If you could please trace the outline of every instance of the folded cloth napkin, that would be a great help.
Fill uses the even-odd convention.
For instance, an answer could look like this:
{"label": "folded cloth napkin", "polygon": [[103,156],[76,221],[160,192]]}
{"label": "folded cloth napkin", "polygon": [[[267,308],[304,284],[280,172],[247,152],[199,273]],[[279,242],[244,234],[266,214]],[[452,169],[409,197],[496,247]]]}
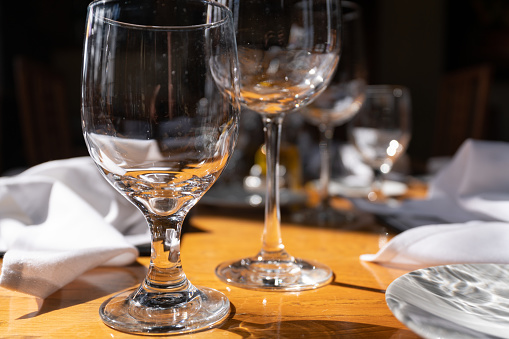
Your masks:
{"label": "folded cloth napkin", "polygon": [[125,265],[133,262],[139,254],[134,245],[151,241],[147,226],[142,214],[112,187],[101,175],[90,157],[82,157],[48,162],[31,168],[16,176],[0,178],[0,251],[5,251],[0,279],[0,286],[42,298],[46,297],[73,280],[85,271],[100,265]]}
{"label": "folded cloth napkin", "polygon": [[427,200],[411,200],[392,206],[373,204],[358,200],[355,203],[357,207],[398,221],[402,230],[407,230],[393,238],[376,255],[363,255],[360,259],[389,265],[425,267],[443,264],[488,262],[493,263],[509,263],[509,171],[509,143],[467,140],[461,147],[448,166],[443,169],[431,181]]}
{"label": "folded cloth napkin", "polygon": [[380,263],[389,266],[409,268],[421,268],[439,265],[467,263],[509,263],[509,223],[495,222],[472,221],[465,223],[457,224],[435,225],[420,226],[406,231],[396,236],[383,247],[378,253],[361,255],[361,260]]}
{"label": "folded cloth napkin", "polygon": [[363,199],[353,199],[353,203],[357,208],[383,216],[393,216],[402,220],[400,230],[428,224],[453,223],[461,223],[476,220],[509,222],[509,159],[509,143],[486,141],[478,141],[470,139],[464,142],[449,164],[444,168],[430,181],[428,197],[423,200],[408,200],[398,204],[381,204],[371,203]]}

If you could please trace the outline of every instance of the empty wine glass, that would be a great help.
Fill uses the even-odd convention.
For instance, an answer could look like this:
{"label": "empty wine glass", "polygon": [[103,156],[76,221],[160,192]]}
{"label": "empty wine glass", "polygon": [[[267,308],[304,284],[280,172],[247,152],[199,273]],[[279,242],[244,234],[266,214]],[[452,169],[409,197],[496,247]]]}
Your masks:
{"label": "empty wine glass", "polygon": [[293,0],[287,1],[255,0],[235,1],[231,0],[229,6],[233,11],[236,29],[241,79],[241,93],[243,104],[248,108],[259,113],[263,120],[265,135],[266,165],[266,193],[265,222],[260,252],[254,256],[221,264],[216,269],[217,276],[226,282],[243,288],[294,291],[319,287],[330,282],[332,278],[332,272],[330,268],[320,263],[297,259],[286,252],[281,236],[279,201],[279,154],[281,127],[285,114],[293,113],[310,102],[325,89],[337,65],[340,39],[340,22],[341,18],[339,0]]}
{"label": "empty wine glass", "polygon": [[363,161],[373,169],[374,177],[371,190],[367,196],[370,201],[384,202],[386,198],[383,193],[382,187],[385,174],[390,172],[397,159],[405,152],[411,137],[411,100],[409,90],[402,86],[379,85],[367,87],[366,98],[363,106],[358,114],[348,125],[349,138],[362,157]]}
{"label": "empty wine glass", "polygon": [[217,179],[232,153],[237,134],[240,105],[240,96],[236,72],[238,65],[232,16],[228,8],[217,3],[194,0],[94,1],[89,7],[83,61],[82,96],[82,121],[84,136],[91,156],[108,182],[137,207],[145,215],[151,234],[151,258],[146,277],[139,287],[121,293],[106,301],[100,308],[100,314],[104,322],[112,328],[131,333],[184,333],[209,328],[221,322],[229,314],[230,304],[225,295],[213,289],[193,286],[183,271],[180,258],[180,239],[182,224],[187,213]]}
{"label": "empty wine glass", "polygon": [[355,3],[348,1],[342,1],[342,49],[340,61],[335,75],[327,89],[313,102],[300,111],[309,122],[318,127],[320,138],[319,144],[320,154],[319,202],[317,206],[302,211],[294,215],[294,221],[325,226],[332,226],[353,220],[353,215],[350,211],[334,209],[330,203],[331,196],[329,190],[331,175],[331,150],[333,141],[334,129],[338,126],[344,124],[356,115],[364,101],[367,78],[367,70],[364,52],[364,39],[362,29],[362,15],[360,7]]}

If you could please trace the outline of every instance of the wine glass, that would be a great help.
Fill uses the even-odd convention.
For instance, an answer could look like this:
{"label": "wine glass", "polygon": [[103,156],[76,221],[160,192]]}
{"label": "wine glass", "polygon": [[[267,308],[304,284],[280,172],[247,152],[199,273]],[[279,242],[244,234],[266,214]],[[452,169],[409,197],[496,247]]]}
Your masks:
{"label": "wine glass", "polygon": [[183,220],[188,212],[217,179],[232,153],[237,134],[240,105],[237,69],[238,65],[232,16],[228,8],[217,3],[194,0],[95,1],[89,5],[83,61],[82,96],[82,121],[84,136],[91,156],[108,182],[137,207],[145,215],[151,234],[151,258],[146,277],[139,287],[121,293],[106,301],[100,308],[100,315],[105,323],[112,328],[131,333],[185,333],[209,328],[218,324],[229,314],[230,304],[225,295],[215,290],[204,287],[196,288],[186,277],[180,261],[180,237]]}
{"label": "wine glass", "polygon": [[349,138],[360,154],[364,162],[372,168],[374,175],[371,190],[367,196],[370,201],[384,202],[386,198],[383,193],[382,186],[385,175],[390,172],[397,159],[405,152],[411,137],[411,99],[409,90],[403,86],[385,85],[367,86],[365,102],[359,113],[350,123],[348,127]]}
{"label": "wine glass", "polygon": [[326,90],[313,102],[300,111],[309,122],[318,127],[320,138],[319,147],[320,153],[319,202],[317,206],[307,209],[293,216],[295,221],[323,226],[332,226],[353,220],[353,215],[350,211],[334,209],[330,203],[331,196],[329,190],[331,175],[331,151],[334,133],[336,127],[344,124],[356,115],[364,101],[367,78],[367,70],[365,60],[361,8],[355,3],[348,1],[342,1],[342,53],[336,73]]}
{"label": "wine glass", "polygon": [[247,0],[243,1],[230,1],[229,6],[234,14],[239,58],[242,105],[261,114],[265,135],[266,165],[266,191],[265,222],[262,237],[262,247],[259,253],[251,257],[223,263],[216,268],[216,274],[221,280],[236,286],[252,289],[293,291],[316,288],[330,282],[332,278],[332,270],[323,264],[295,258],[286,251],[281,238],[279,200],[279,151],[282,120],[286,114],[292,114],[310,102],[325,89],[338,63],[339,55],[341,9],[338,0],[297,0],[283,1],[261,0]]}

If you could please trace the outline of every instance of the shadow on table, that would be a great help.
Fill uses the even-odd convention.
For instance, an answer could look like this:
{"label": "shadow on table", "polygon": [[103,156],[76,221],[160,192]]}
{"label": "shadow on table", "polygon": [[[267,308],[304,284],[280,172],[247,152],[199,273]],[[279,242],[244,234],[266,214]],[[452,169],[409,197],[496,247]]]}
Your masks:
{"label": "shadow on table", "polygon": [[138,286],[141,281],[145,278],[147,271],[146,267],[135,262],[134,264],[123,267],[99,267],[85,273],[75,280],[54,293],[42,301],[38,310],[19,317],[19,319],[26,319],[31,318],[54,311],[82,304],[114,294],[119,293],[126,289]]}
{"label": "shadow on table", "polygon": [[232,311],[229,318],[220,328],[221,329],[238,335],[244,338],[297,338],[295,337],[310,339],[317,338],[321,339],[345,337],[346,338],[369,338],[373,339],[380,338],[401,338],[405,335],[411,335],[412,331],[370,324],[343,321],[323,320],[304,320],[276,321],[262,324],[245,321],[234,320],[235,308],[232,304]]}
{"label": "shadow on table", "polygon": [[385,294],[385,290],[384,289],[380,289],[368,287],[363,286],[355,285],[334,281],[329,284],[332,286],[337,286],[347,288],[355,289],[360,290]]}

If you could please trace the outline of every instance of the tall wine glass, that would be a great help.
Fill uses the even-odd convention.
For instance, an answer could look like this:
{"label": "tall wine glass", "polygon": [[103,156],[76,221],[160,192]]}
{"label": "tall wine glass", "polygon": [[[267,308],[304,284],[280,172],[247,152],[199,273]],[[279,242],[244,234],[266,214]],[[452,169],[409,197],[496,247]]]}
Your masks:
{"label": "tall wine glass", "polygon": [[384,176],[391,171],[394,164],[405,151],[411,138],[411,99],[409,90],[403,86],[383,85],[377,85],[367,87],[365,103],[359,113],[348,126],[349,138],[359,152],[363,159],[373,170],[374,178],[368,200],[382,202],[387,198],[383,195],[382,187]]}
{"label": "tall wine glass", "polygon": [[339,54],[341,8],[338,0],[295,0],[283,1],[261,0],[246,0],[244,1],[232,1],[229,5],[233,12],[237,33],[237,40],[241,78],[241,96],[245,106],[261,115],[264,126],[266,153],[267,183],[264,230],[262,236],[262,247],[259,253],[254,256],[221,264],[216,269],[216,273],[221,280],[236,286],[253,289],[292,291],[315,288],[331,282],[332,270],[325,265],[295,258],[286,251],[281,238],[279,202],[279,176],[278,169],[281,126],[285,114],[293,113],[310,102],[325,89],[338,63]]}
{"label": "tall wine glass", "polygon": [[181,1],[177,0],[112,0],[94,2],[89,5],[83,63],[82,98],[82,120],[84,136],[91,156],[106,179],[145,215],[152,237],[151,258],[147,276],[138,288],[123,292],[106,301],[100,308],[100,314],[104,322],[112,328],[131,333],[184,333],[209,328],[221,322],[229,314],[230,304],[225,295],[213,289],[193,286],[183,271],[180,258],[180,237],[183,220],[188,212],[217,179],[231,155],[237,135],[240,97],[236,72],[238,66],[232,17],[228,8],[217,3],[194,0]]}
{"label": "tall wine glass", "polygon": [[327,89],[311,104],[301,109],[301,112],[310,123],[318,127],[320,138],[319,146],[320,156],[319,203],[314,208],[306,209],[294,216],[296,221],[324,226],[332,226],[353,220],[353,216],[350,212],[335,209],[331,206],[329,189],[331,176],[331,151],[334,133],[336,127],[344,124],[356,115],[364,101],[367,78],[367,70],[364,51],[364,39],[362,29],[362,17],[361,8],[355,3],[348,1],[342,1],[342,49],[341,58],[335,75]]}

